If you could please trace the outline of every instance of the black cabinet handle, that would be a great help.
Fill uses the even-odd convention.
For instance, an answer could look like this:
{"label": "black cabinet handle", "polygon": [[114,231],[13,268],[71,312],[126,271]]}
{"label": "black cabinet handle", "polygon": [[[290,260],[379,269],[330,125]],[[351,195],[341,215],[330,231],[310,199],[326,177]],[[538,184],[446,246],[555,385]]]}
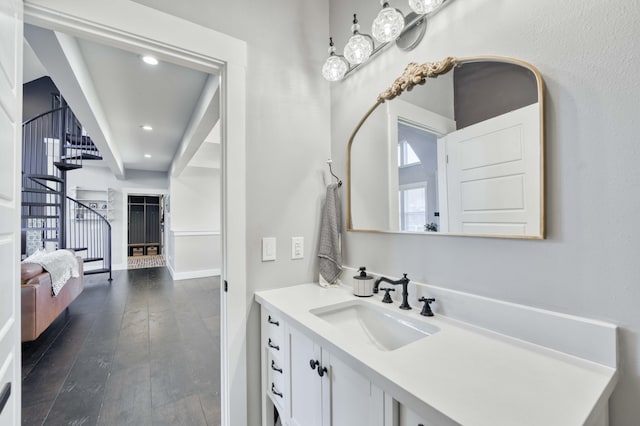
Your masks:
{"label": "black cabinet handle", "polygon": [[7,382],[9,383],[6,383],[2,390],[2,392],[0,395],[0,412],[1,414],[4,409],[6,404],[11,394],[11,382]]}
{"label": "black cabinet handle", "polygon": [[274,360],[272,360],[271,366],[272,370],[276,371],[282,374],[283,372],[283,370],[282,369],[277,367]]}
{"label": "black cabinet handle", "polygon": [[325,366],[322,367],[318,366],[317,369],[318,375],[321,377],[323,377],[325,373],[329,372]]}
{"label": "black cabinet handle", "polygon": [[279,392],[275,389],[275,387],[274,383],[272,383],[271,390],[273,394],[280,397],[281,398],[283,398],[283,394]]}
{"label": "black cabinet handle", "polygon": [[273,320],[271,316],[269,314],[268,319],[268,323],[272,324],[276,326],[279,326],[279,321]]}
{"label": "black cabinet handle", "polygon": [[269,347],[279,351],[280,349],[281,348],[277,345],[273,344],[273,343],[270,337],[268,340],[268,345]]}
{"label": "black cabinet handle", "polygon": [[320,366],[320,362],[317,360],[312,359],[309,361],[310,367],[312,370],[317,369],[318,375],[321,377],[323,377],[325,373],[329,372],[328,371],[326,367],[322,367]]}

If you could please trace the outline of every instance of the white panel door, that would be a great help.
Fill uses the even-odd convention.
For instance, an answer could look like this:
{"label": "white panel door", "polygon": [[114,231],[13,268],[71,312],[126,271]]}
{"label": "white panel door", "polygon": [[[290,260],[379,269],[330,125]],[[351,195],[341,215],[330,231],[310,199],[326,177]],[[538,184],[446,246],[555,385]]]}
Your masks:
{"label": "white panel door", "polygon": [[19,370],[21,365],[20,356],[20,300],[18,267],[20,250],[19,246],[20,182],[22,95],[22,2],[18,0],[0,0],[0,240],[0,327],[0,414],[0,426],[20,425],[20,401],[21,387]]}
{"label": "white panel door", "polygon": [[369,379],[357,372],[339,359],[323,349],[322,354],[323,365],[327,367],[328,371],[322,381],[323,389],[323,400],[327,402],[323,405],[324,419],[330,418],[330,422],[325,421],[324,426],[339,426],[343,425],[356,426],[384,426],[384,397],[381,391],[376,392]]}
{"label": "white panel door", "polygon": [[537,103],[451,133],[445,137],[447,154],[448,231],[454,233],[504,235],[531,235],[536,236],[540,234],[541,195],[541,163],[539,113],[539,107]]}
{"label": "white panel door", "polygon": [[322,426],[322,393],[321,380],[316,367],[311,367],[311,361],[321,362],[321,348],[305,335],[290,326],[287,333],[289,341],[290,399],[290,424],[294,426]]}

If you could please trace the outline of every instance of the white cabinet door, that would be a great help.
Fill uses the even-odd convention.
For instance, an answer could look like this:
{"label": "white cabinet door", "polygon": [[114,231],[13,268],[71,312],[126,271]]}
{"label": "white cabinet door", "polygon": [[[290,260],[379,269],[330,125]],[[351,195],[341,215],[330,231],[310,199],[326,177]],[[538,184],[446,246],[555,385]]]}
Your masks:
{"label": "white cabinet door", "polygon": [[20,402],[21,386],[19,370],[21,365],[20,354],[20,297],[18,268],[20,256],[20,179],[22,102],[22,48],[23,44],[22,27],[22,0],[0,0],[0,153],[0,231],[0,290],[2,294],[0,298],[0,426],[20,425]]}
{"label": "white cabinet door", "polygon": [[322,426],[322,380],[328,377],[320,377],[316,369],[311,367],[311,361],[321,362],[321,349],[310,338],[293,328],[288,327],[289,358],[290,384],[290,424],[296,426]]}
{"label": "white cabinet door", "polygon": [[328,370],[328,375],[323,382],[323,400],[330,402],[324,404],[323,409],[324,419],[328,418],[330,422],[324,422],[325,426],[340,426],[344,425],[353,426],[383,426],[384,420],[384,400],[383,393],[373,386],[369,379],[357,372],[337,357],[332,355],[327,351],[322,349],[322,363]]}
{"label": "white cabinet door", "polygon": [[290,381],[291,425],[300,426],[384,426],[384,393],[372,385],[369,379],[357,372],[337,357],[321,347],[304,334],[293,328],[288,328],[290,358],[289,359]]}

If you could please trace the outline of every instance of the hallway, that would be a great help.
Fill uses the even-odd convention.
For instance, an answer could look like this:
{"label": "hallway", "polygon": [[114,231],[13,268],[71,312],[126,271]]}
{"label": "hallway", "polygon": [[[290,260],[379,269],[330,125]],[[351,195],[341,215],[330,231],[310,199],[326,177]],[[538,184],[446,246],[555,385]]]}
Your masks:
{"label": "hallway", "polygon": [[109,285],[105,275],[85,276],[85,290],[37,341],[22,344],[23,412],[23,425],[220,425],[220,410],[219,277],[174,281],[165,267],[114,272],[114,281]]}

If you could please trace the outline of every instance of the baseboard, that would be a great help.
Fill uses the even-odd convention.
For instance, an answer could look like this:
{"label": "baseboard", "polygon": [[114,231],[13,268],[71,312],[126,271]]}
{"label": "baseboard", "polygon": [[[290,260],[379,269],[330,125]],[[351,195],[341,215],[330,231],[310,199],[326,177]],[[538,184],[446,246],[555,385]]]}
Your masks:
{"label": "baseboard", "polygon": [[221,276],[221,269],[214,269],[191,271],[177,272],[173,270],[173,269],[168,263],[167,266],[174,281],[189,279],[198,278],[217,276]]}
{"label": "baseboard", "polygon": [[112,266],[112,270],[126,270],[128,269],[128,265],[126,264],[115,264],[113,265]]}

